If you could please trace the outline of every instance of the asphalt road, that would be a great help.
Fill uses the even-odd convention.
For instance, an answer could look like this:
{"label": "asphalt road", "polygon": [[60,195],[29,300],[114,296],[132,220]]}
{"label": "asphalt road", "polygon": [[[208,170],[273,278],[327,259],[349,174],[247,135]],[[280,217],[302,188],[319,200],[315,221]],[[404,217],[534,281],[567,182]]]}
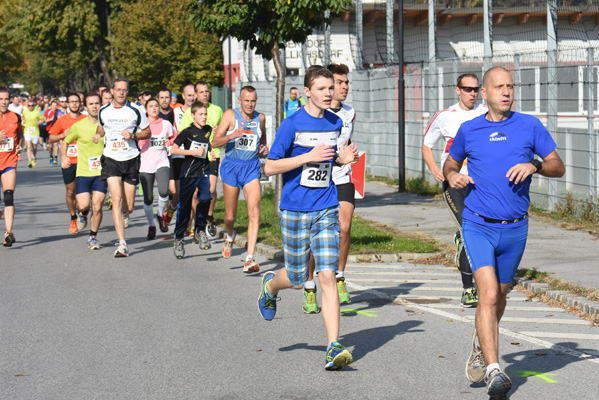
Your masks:
{"label": "asphalt road", "polygon": [[[349,264],[346,275],[353,303],[342,306],[340,341],[352,351],[355,363],[340,371],[324,371],[326,339],[321,315],[304,315],[301,310],[301,291],[281,291],[276,319],[268,323],[260,317],[256,305],[260,289],[260,274],[242,274],[244,251],[238,247],[227,261],[220,256],[221,240],[213,240],[212,250],[204,251],[187,241],[187,256],[181,261],[174,258],[170,233],[150,242],[145,239],[147,229],[140,197],[126,234],[131,254],[130,258],[113,259],[116,240],[109,211],[99,235],[103,248],[95,252],[86,249],[87,234],[70,235],[60,168],[47,166],[47,152],[41,152],[37,168],[29,169],[21,162],[15,194],[16,216],[14,231],[18,242],[11,248],[0,248],[0,399],[449,399],[486,399],[483,384],[469,384],[463,372],[470,349],[474,310],[459,307],[460,280],[453,268],[408,264]],[[578,317],[529,299],[514,290],[510,296],[500,339],[500,362],[514,382],[511,399],[586,399],[596,396],[599,355],[599,330]],[[262,272],[282,268],[279,263],[258,257]]]}

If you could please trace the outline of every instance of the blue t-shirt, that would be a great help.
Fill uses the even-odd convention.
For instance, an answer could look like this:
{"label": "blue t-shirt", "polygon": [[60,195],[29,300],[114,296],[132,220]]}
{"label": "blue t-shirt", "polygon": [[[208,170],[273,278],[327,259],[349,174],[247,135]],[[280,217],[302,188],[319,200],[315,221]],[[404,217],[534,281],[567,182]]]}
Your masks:
{"label": "blue t-shirt", "polygon": [[556,148],[556,144],[547,130],[537,118],[529,115],[512,112],[509,118],[499,122],[489,121],[482,115],[462,124],[449,150],[449,154],[458,162],[467,159],[468,173],[474,181],[474,185],[469,183],[463,218],[486,225],[500,227],[513,227],[527,222],[526,220],[513,224],[500,224],[486,223],[481,216],[502,220],[511,220],[524,216],[528,210],[530,202],[529,191],[531,176],[515,186],[506,176],[509,169],[517,164],[530,162],[536,154],[543,158],[547,156]]}
{"label": "blue t-shirt", "polygon": [[302,105],[299,99],[299,98],[295,100],[288,99],[285,103],[285,111],[286,117],[289,117],[295,113]]}
{"label": "blue t-shirt", "polygon": [[[304,107],[283,121],[279,128],[267,158],[275,160],[295,157],[311,151],[316,145],[323,143],[336,147],[336,141],[342,127],[342,120],[333,113],[326,112],[322,118],[316,118],[307,113]],[[283,174],[283,187],[281,195],[280,209],[305,212],[321,210],[339,205],[336,187],[331,177],[332,167],[332,161],[324,163],[310,163]],[[328,184],[322,187],[326,182],[328,177]],[[316,181],[310,180],[316,176]]]}

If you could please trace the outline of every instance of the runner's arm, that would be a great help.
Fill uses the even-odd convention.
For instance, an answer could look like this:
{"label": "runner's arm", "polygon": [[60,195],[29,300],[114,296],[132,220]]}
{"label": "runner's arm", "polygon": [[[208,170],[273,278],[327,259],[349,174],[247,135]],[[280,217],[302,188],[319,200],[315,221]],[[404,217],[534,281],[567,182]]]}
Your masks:
{"label": "runner's arm", "polygon": [[543,158],[543,162],[540,165],[539,169],[530,162],[517,164],[508,170],[506,177],[515,184],[518,184],[522,182],[529,176],[535,173],[548,177],[562,177],[566,171],[563,163],[555,149],[550,154]]}
{"label": "runner's arm", "polygon": [[260,126],[262,134],[261,136],[260,143],[260,148],[259,150],[260,154],[264,155],[268,155],[269,149],[267,145],[266,129],[265,124],[265,118],[264,114],[260,113],[259,115],[260,121]]}
{"label": "runner's arm", "polygon": [[454,189],[461,189],[468,186],[469,183],[474,184],[473,180],[470,176],[459,173],[463,163],[463,161],[459,162],[453,159],[453,158],[450,154],[448,158],[445,162],[443,170],[443,173],[451,187]]}
{"label": "runner's arm", "polygon": [[224,114],[222,119],[218,126],[211,144],[213,148],[221,147],[227,144],[231,140],[242,136],[240,127],[230,134],[226,135],[227,130],[228,130],[234,126],[235,116],[233,109],[228,109]]}
{"label": "runner's arm", "polygon": [[436,181],[442,183],[445,179],[443,175],[443,171],[437,165],[433,153],[432,148],[429,147],[423,144],[422,147],[422,151],[423,159],[427,165],[432,174]]}

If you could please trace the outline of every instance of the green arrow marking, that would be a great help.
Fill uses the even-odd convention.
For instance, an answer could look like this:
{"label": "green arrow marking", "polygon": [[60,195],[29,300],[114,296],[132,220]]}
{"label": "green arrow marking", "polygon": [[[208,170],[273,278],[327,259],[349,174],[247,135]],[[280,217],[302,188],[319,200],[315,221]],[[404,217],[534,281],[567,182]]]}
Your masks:
{"label": "green arrow marking", "polygon": [[378,316],[374,313],[369,311],[364,310],[348,309],[341,309],[341,313],[347,313],[345,314],[355,313],[364,315],[370,317],[376,317]]}
{"label": "green arrow marking", "polygon": [[549,375],[553,376],[557,376],[557,374],[551,373],[544,373],[533,371],[515,371],[518,375],[522,377],[526,377],[535,376],[549,383],[556,383],[558,382],[554,380],[549,377]]}

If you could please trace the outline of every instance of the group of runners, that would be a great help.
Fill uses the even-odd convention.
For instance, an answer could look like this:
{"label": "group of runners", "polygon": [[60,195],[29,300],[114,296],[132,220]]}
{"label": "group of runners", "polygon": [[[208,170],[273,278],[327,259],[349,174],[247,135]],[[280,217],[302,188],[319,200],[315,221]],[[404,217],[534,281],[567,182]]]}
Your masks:
{"label": "group of runners", "polygon": [[[246,85],[239,91],[239,108],[224,111],[209,102],[209,86],[203,82],[183,87],[183,104],[172,110],[172,92],[162,89],[155,100],[150,94],[140,94],[138,106],[127,101],[129,86],[125,78],[116,79],[111,89],[83,97],[87,116],[77,112],[77,94],[66,97],[71,113],[58,119],[50,131],[50,142],[60,142],[69,211],[79,230],[84,228],[91,208],[90,249],[100,248],[96,236],[102,217],[102,206],[107,187],[113,196],[112,214],[119,242],[115,258],[129,255],[124,233],[137,185],[141,180],[144,196],[144,210],[149,223],[148,240],[155,237],[154,217],[164,233],[176,212],[174,256],[185,257],[184,237],[191,234],[202,250],[211,248],[209,236],[215,236],[213,216],[217,177],[223,181],[226,235],[222,251],[223,257],[230,258],[235,237],[234,225],[240,191],[244,191],[249,216],[247,255],[243,272],[259,272],[254,256],[260,217],[260,156],[266,156],[265,175],[284,175],[280,206],[280,220],[286,268],[263,275],[258,302],[259,313],[268,321],[274,320],[279,293],[286,288],[304,289],[303,309],[306,314],[322,311],[327,338],[325,370],[338,369],[353,362],[351,352],[339,342],[340,304],[351,302],[343,277],[350,244],[354,199],[351,166],[358,158],[358,150],[351,141],[356,112],[345,103],[349,86],[347,66],[332,64],[327,67],[312,66],[305,72],[303,93],[308,101],[281,123],[270,149],[266,140],[264,115],[256,111],[257,95],[255,88]],[[477,307],[471,354],[466,363],[466,377],[473,382],[486,381],[489,396],[504,399],[512,384],[498,363],[498,326],[505,308],[507,294],[526,245],[530,179],[535,172],[549,177],[563,176],[565,169],[550,135],[537,118],[511,111],[514,99],[514,83],[508,71],[498,66],[485,72],[482,88],[475,74],[460,75],[456,87],[458,103],[434,115],[426,131],[421,152],[436,181],[443,184],[444,196],[458,229],[455,236],[456,261],[463,278],[462,306]],[[3,245],[10,246],[16,241],[12,231],[17,156],[24,141],[21,116],[8,110],[8,89],[0,89],[0,171],[4,196],[6,233]],[[75,163],[77,214],[71,213],[69,181]],[[442,139],[446,143],[440,168],[435,160],[432,149]],[[158,214],[153,215],[153,182],[159,186]],[[317,307],[314,274],[318,276],[323,306]],[[479,91],[488,104],[477,104]]]}

